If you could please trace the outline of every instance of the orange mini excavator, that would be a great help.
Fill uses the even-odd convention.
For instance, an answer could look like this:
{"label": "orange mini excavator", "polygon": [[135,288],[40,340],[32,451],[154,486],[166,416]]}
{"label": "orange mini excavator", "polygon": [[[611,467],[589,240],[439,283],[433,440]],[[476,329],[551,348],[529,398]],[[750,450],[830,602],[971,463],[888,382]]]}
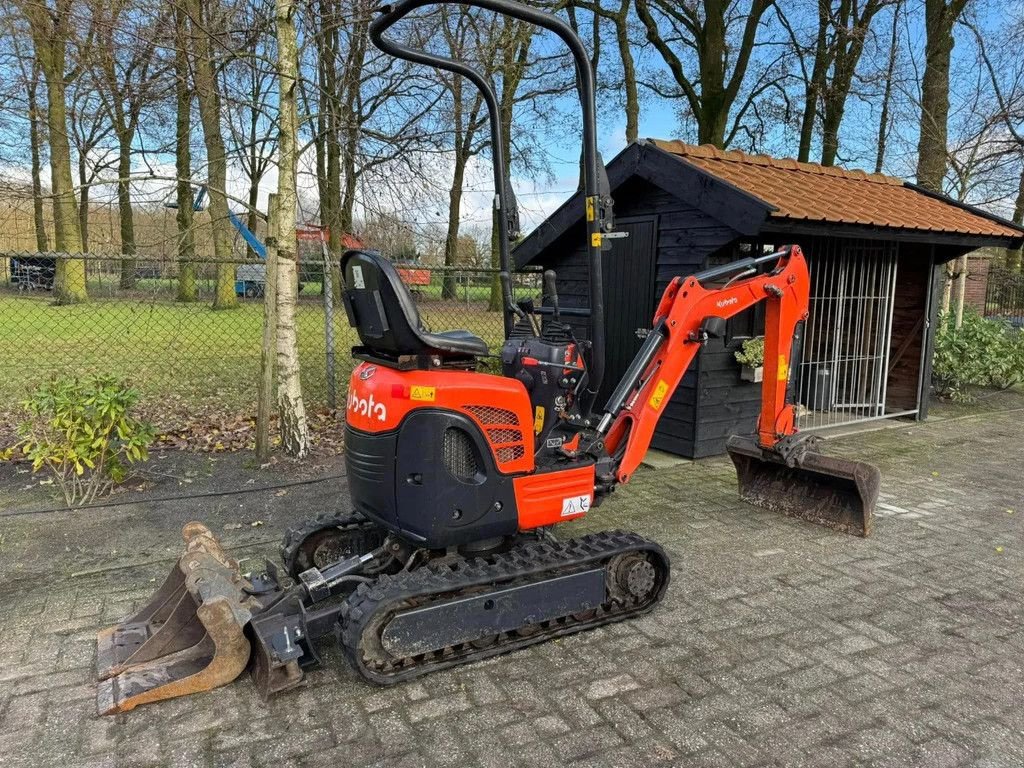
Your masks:
{"label": "orange mini excavator", "polygon": [[[583,517],[638,470],[666,404],[703,344],[724,333],[727,318],[765,301],[765,374],[757,432],[729,442],[744,499],[848,531],[866,535],[878,486],[878,471],[867,465],[821,456],[795,434],[793,378],[808,306],[808,269],[799,247],[793,246],[671,280],[654,314],[651,331],[607,402],[595,403],[604,373],[604,315],[601,265],[607,239],[614,235],[611,197],[596,148],[593,74],[584,47],[567,23],[511,0],[459,0],[542,26],[568,44],[576,63],[583,118],[583,209],[590,266],[590,308],[559,308],[553,272],[545,273],[542,304],[513,303],[507,243],[518,234],[515,205],[506,179],[495,94],[486,80],[463,63],[404,47],[383,35],[394,23],[419,6],[455,0],[408,0],[383,10],[370,29],[374,44],[392,55],[455,72],[478,85],[490,110],[507,339],[500,352],[502,376],[476,370],[489,347],[471,332],[429,332],[391,262],[370,251],[349,251],[342,256],[345,308],[359,338],[348,396],[345,427],[347,476],[353,511],[290,528],[282,546],[283,570],[268,561],[265,573],[243,575],[202,524],[185,527],[186,551],[154,598],[135,615],[99,634],[99,712],[112,713],[228,683],[248,667],[264,697],[296,686],[318,661],[316,639],[333,632],[354,668],[368,681],[385,685],[647,613],[659,602],[669,585],[669,560],[660,545],[637,534],[615,530],[559,540],[552,526]],[[588,338],[578,339],[564,318],[574,313],[588,318]]]}

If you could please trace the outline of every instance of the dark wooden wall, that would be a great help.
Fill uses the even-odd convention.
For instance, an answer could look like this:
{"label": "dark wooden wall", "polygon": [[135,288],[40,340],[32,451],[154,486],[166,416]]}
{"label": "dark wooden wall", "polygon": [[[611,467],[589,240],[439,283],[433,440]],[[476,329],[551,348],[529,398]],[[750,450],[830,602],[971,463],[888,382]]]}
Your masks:
{"label": "dark wooden wall", "polygon": [[[658,216],[656,276],[654,297],[648,311],[651,315],[667,284],[677,275],[685,276],[703,268],[708,257],[731,244],[739,236],[735,231],[655,185],[636,177],[623,183],[615,192],[615,217]],[[666,406],[653,442],[655,447],[688,457],[695,457],[701,441],[694,431],[695,405],[700,396],[696,382],[710,379],[716,383],[724,377],[740,385],[738,368],[733,360],[729,377],[721,369],[728,367],[729,360],[714,360],[701,380],[705,359],[716,354],[707,348],[699,357],[696,365],[687,373],[675,395]],[[570,229],[534,260],[533,264],[557,270],[559,299],[562,306],[589,307],[588,265],[583,244],[584,232],[582,223]],[[577,333],[585,338],[586,324],[581,321],[572,323]],[[621,371],[607,370],[608,377],[616,377]],[[732,357],[722,348],[719,356]]]}
{"label": "dark wooden wall", "polygon": [[887,411],[911,410],[918,408],[918,395],[922,347],[925,341],[929,292],[932,272],[932,266],[929,246],[903,243],[900,247],[893,306],[892,327],[886,396]]}

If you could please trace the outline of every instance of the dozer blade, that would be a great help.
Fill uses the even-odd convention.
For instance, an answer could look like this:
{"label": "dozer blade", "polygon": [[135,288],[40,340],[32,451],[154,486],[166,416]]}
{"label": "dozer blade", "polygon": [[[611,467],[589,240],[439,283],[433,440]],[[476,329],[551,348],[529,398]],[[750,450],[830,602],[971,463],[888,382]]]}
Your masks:
{"label": "dozer blade", "polygon": [[250,644],[243,630],[259,607],[246,580],[240,575],[237,562],[229,558],[208,528],[192,521],[184,526],[185,551],[153,598],[138,612],[121,623],[100,632],[97,640],[98,714],[126,712],[141,704],[182,696],[211,689],[233,681],[245,668],[250,656]]}
{"label": "dozer blade", "polygon": [[749,503],[854,535],[867,536],[871,531],[873,514],[880,485],[880,471],[870,464],[824,455],[808,449],[798,453],[790,465],[777,454],[760,446],[754,437],[731,436],[727,444],[727,450],[737,470],[740,496]]}

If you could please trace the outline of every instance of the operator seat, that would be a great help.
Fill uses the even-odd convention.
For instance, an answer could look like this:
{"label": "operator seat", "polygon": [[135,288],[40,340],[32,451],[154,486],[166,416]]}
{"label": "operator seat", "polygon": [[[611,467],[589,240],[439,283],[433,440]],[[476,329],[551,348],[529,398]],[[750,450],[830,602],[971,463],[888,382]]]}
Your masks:
{"label": "operator seat", "polygon": [[349,250],[341,257],[341,266],[345,288],[343,298],[350,325],[356,329],[363,346],[374,356],[390,359],[406,356],[437,356],[447,360],[469,358],[490,353],[487,345],[482,339],[466,330],[454,330],[443,332],[431,332],[425,328],[413,299],[392,263],[377,253],[363,250]]}

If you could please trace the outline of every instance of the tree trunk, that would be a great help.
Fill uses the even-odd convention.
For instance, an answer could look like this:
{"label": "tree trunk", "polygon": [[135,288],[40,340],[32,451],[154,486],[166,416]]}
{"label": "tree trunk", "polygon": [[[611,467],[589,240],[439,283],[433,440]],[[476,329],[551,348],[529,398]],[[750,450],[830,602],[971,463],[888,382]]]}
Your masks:
{"label": "tree trunk", "polygon": [[40,117],[37,98],[39,71],[38,66],[33,63],[32,70],[32,76],[28,84],[28,110],[30,137],[31,179],[33,198],[33,210],[37,252],[47,252],[49,247],[45,221],[42,191],[41,172],[41,156]]}
{"label": "tree trunk", "polygon": [[220,123],[221,118],[220,101],[210,38],[211,14],[201,14],[202,6],[199,0],[187,0],[189,15],[192,21],[190,41],[194,64],[192,70],[207,154],[208,180],[207,189],[215,258],[217,262],[213,309],[231,309],[239,306],[234,287],[236,265],[232,263],[232,235],[226,193],[227,164],[225,146]]}
{"label": "tree trunk", "polygon": [[898,49],[898,34],[899,14],[901,3],[897,2],[893,7],[893,14],[886,74],[880,116],[874,173],[881,173],[883,168],[889,131],[889,116],[892,97],[892,82],[895,72]]}
{"label": "tree trunk", "polygon": [[449,191],[449,210],[445,242],[444,265],[449,269],[443,274],[442,299],[456,299],[455,275],[450,269],[456,265],[460,224],[460,212],[465,169],[468,159],[466,151],[466,133],[471,132],[471,127],[466,124],[463,100],[462,78],[456,75],[451,78],[449,85],[452,101],[452,123],[454,130],[454,165],[452,181]]}
{"label": "tree trunk", "polygon": [[920,131],[918,146],[917,183],[930,191],[941,193],[948,160],[948,145],[949,81],[951,54],[954,45],[953,28],[967,0],[952,0],[947,6],[947,0],[925,0],[925,27],[926,31],[925,66],[921,89]]}
{"label": "tree trunk", "polygon": [[288,455],[301,459],[308,454],[310,439],[302,394],[295,317],[297,294],[296,211],[297,204],[296,179],[298,119],[296,97],[298,62],[293,0],[276,0],[276,13],[278,48],[279,104],[279,166],[277,208],[277,235],[275,242],[277,265],[277,338],[278,404],[282,445]]}
{"label": "tree trunk", "polygon": [[818,0],[818,33],[815,45],[815,53],[811,76],[806,85],[804,110],[802,118],[798,154],[798,161],[809,162],[810,153],[820,96],[824,87],[830,62],[828,43],[830,0]]}
{"label": "tree trunk", "polygon": [[89,248],[90,192],[89,177],[87,165],[87,153],[80,151],[77,158],[78,164],[79,189],[78,202],[78,216],[83,252],[88,252]]}
{"label": "tree trunk", "polygon": [[[1017,197],[1016,197],[1012,221],[1018,225],[1024,224],[1024,164],[1022,166]],[[1008,268],[1015,271],[1020,271],[1022,267],[1022,251],[1024,248],[1006,249],[1005,262]]]}
{"label": "tree trunk", "polygon": [[177,254],[179,274],[176,300],[183,302],[193,302],[198,300],[195,260],[195,239],[193,228],[194,199],[191,182],[191,149],[190,145],[192,92],[190,86],[185,11],[180,3],[174,6],[175,20],[175,59],[176,125],[175,138],[176,196]]}
{"label": "tree trunk", "polygon": [[[499,69],[502,85],[499,101],[499,115],[503,153],[505,162],[505,175],[511,184],[511,134],[516,93],[527,63],[534,33],[533,28],[526,24],[510,20],[511,40],[504,52],[504,59]],[[498,215],[505,215],[492,208],[491,266],[495,269],[500,269]],[[495,274],[492,280],[488,308],[492,312],[503,312],[505,308],[499,275]]]}
{"label": "tree trunk", "polygon": [[456,299],[456,291],[455,274],[449,270],[457,264],[458,242],[460,226],[460,211],[466,159],[461,151],[455,151],[455,165],[451,187],[449,192],[450,204],[445,244],[444,265],[450,269],[444,273],[442,293],[442,299]]}
{"label": "tree trunk", "polygon": [[630,0],[622,0],[619,14],[615,22],[616,36],[623,72],[623,83],[625,98],[626,132],[626,139],[627,143],[638,141],[639,135],[639,94],[636,73],[636,69],[628,34]]}
{"label": "tree trunk", "polygon": [[[72,0],[59,0],[53,12],[43,3],[27,3],[24,7],[30,26],[36,57],[45,79],[47,94],[47,124],[50,147],[51,186],[53,191],[56,250],[68,254],[82,254],[82,240],[71,168],[71,152],[67,129],[65,74],[65,60]],[[57,304],[62,305],[84,302],[88,299],[84,259],[61,258],[57,260],[53,295]]]}
{"label": "tree trunk", "polygon": [[134,288],[137,281],[136,273],[137,269],[134,221],[130,190],[131,162],[131,144],[134,132],[119,132],[118,175],[117,193],[120,227],[121,253],[126,257],[121,259],[119,287],[125,290]]}

